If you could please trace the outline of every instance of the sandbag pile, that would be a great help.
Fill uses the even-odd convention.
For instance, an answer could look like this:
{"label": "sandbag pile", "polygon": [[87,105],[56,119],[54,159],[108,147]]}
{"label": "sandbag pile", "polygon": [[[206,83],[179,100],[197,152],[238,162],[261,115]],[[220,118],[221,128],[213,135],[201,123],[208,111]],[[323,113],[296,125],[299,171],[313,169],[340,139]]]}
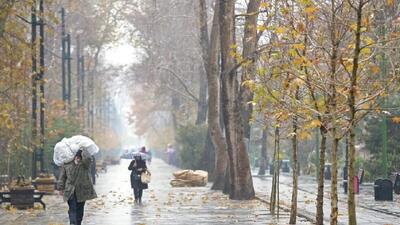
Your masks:
{"label": "sandbag pile", "polygon": [[195,170],[197,171],[189,170],[181,170],[173,173],[174,179],[171,180],[170,185],[174,187],[191,187],[202,186],[206,186],[208,181],[208,172],[201,170]]}
{"label": "sandbag pile", "polygon": [[94,143],[94,141],[87,137],[81,135],[77,135],[70,138],[64,138],[59,142],[55,145],[53,159],[55,164],[59,166],[63,165],[65,163],[71,162],[74,158],[77,152],[80,148],[85,148],[91,156],[92,155],[97,154],[99,150],[98,146]]}

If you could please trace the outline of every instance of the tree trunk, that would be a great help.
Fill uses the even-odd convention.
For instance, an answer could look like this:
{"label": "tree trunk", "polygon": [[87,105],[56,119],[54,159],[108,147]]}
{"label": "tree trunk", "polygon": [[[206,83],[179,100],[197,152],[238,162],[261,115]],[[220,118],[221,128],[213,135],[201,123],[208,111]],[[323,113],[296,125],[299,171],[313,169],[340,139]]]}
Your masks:
{"label": "tree trunk", "polygon": [[198,104],[196,124],[202,124],[206,122],[207,116],[207,83],[206,76],[210,73],[209,60],[209,41],[208,32],[207,19],[207,15],[206,0],[198,0],[199,5],[198,6],[199,17],[200,37],[200,43],[202,50],[202,55],[204,71],[201,67],[199,71],[200,75],[200,79],[199,98]]}
{"label": "tree trunk", "polygon": [[[252,58],[257,48],[257,22],[259,13],[260,4],[261,0],[250,0],[247,7],[247,15],[245,18],[244,32],[243,41],[243,58]],[[253,100],[253,93],[249,88],[245,86],[241,86],[240,91],[240,99],[242,104],[241,108],[242,118],[243,116],[244,134],[245,138],[250,139],[250,131],[251,127],[250,124],[250,120],[252,115],[253,105],[248,103]],[[242,75],[241,82],[254,78],[256,70],[256,66],[255,59],[251,59],[252,63],[242,68]]]}
{"label": "tree trunk", "polygon": [[[224,194],[229,195],[231,190],[230,179],[231,179],[230,176],[230,165],[228,161],[227,160],[228,164],[227,162],[227,168],[225,174],[224,182],[223,186],[223,190],[222,190]],[[228,160],[228,157],[227,158]]]}
{"label": "tree trunk", "polygon": [[[337,184],[337,180],[338,176],[337,175],[338,171],[337,166],[337,154],[339,139],[334,137],[332,145],[332,169],[331,190],[331,213],[330,215],[331,225],[336,225],[338,222],[338,201]],[[336,130],[335,128],[332,132],[332,136],[335,137],[336,135]]]}
{"label": "tree trunk", "polygon": [[355,169],[355,138],[356,116],[356,105],[357,83],[359,60],[361,49],[361,38],[362,16],[363,8],[366,3],[362,0],[360,0],[358,6],[356,6],[356,12],[357,18],[356,25],[355,38],[354,42],[355,46],[353,60],[353,64],[350,84],[349,91],[348,103],[350,111],[349,141],[349,165],[348,171],[349,175],[348,180],[348,213],[349,225],[356,225],[356,212],[354,183]]}
{"label": "tree trunk", "polygon": [[325,157],[326,147],[327,131],[324,127],[320,127],[320,132],[321,136],[320,151],[319,168],[316,169],[319,169],[318,183],[317,202],[317,207],[316,224],[319,225],[323,225],[324,217],[323,208],[324,198],[323,200],[324,190],[324,177]]}
{"label": "tree trunk", "polygon": [[331,27],[330,31],[331,41],[332,46],[331,59],[331,67],[330,84],[329,107],[330,113],[332,114],[331,119],[332,128],[331,131],[331,135],[333,138],[331,153],[332,170],[331,189],[331,208],[330,221],[331,225],[337,225],[338,221],[338,204],[337,181],[337,174],[338,170],[337,165],[337,152],[338,148],[339,138],[337,138],[337,126],[336,119],[337,119],[335,114],[337,106],[336,99],[336,84],[337,62],[337,58],[339,46],[339,41],[337,37],[337,26],[336,9],[335,0],[331,0],[331,15],[332,13],[331,22]]}
{"label": "tree trunk", "polygon": [[220,97],[219,92],[220,86],[219,81],[218,60],[219,28],[219,6],[218,1],[215,5],[213,23],[211,30],[210,44],[208,61],[207,65],[210,69],[206,69],[207,74],[208,90],[208,94],[209,98],[208,103],[208,125],[209,127],[211,140],[213,144],[215,152],[215,157],[214,182],[211,189],[216,190],[223,190],[224,186],[227,167],[228,163],[227,158],[228,160],[225,137],[223,135],[220,123]]}
{"label": "tree trunk", "polygon": [[197,112],[196,125],[204,124],[206,122],[207,118],[208,105],[207,102],[207,80],[205,74],[201,71],[200,85],[199,92],[199,100],[197,106]]}
{"label": "tree trunk", "polygon": [[230,191],[229,195],[230,199],[243,200],[252,199],[255,195],[250,168],[250,164],[246,147],[244,140],[243,123],[240,110],[239,91],[239,87],[236,69],[234,69],[236,65],[235,59],[231,57],[232,46],[235,46],[235,16],[234,12],[235,8],[235,1],[220,0],[220,17],[221,25],[220,29],[222,62],[221,66],[222,72],[222,88],[223,110],[225,127],[225,131],[228,149],[230,180]]}
{"label": "tree trunk", "polygon": [[[279,169],[280,171],[279,160],[279,128],[277,125],[275,128],[274,147],[273,162],[273,166],[274,170],[273,174],[271,191],[270,202],[270,213],[275,216],[275,209],[278,201],[280,200],[277,200],[278,192],[277,187],[278,183]],[[279,208],[279,203],[278,206]]]}
{"label": "tree trunk", "polygon": [[207,136],[205,141],[204,150],[202,154],[201,164],[200,165],[200,169],[207,171],[209,175],[208,177],[208,181],[213,181],[214,179],[214,175],[215,155],[215,151],[211,138],[211,131],[209,127],[207,131]]}
{"label": "tree trunk", "polygon": [[264,128],[262,134],[262,143],[260,155],[259,165],[260,165],[258,173],[258,175],[265,175],[268,164],[267,151],[267,136],[268,132],[267,128]]}
{"label": "tree trunk", "polygon": [[[293,116],[292,133],[294,134],[292,137],[292,163],[291,161],[292,167],[292,185],[293,183],[292,191],[291,206],[289,224],[296,224],[297,212],[297,199],[298,187],[297,158],[297,151],[298,147],[297,138],[297,123],[298,119],[296,115]],[[297,88],[296,94],[296,98],[298,101],[299,92],[299,88]]]}

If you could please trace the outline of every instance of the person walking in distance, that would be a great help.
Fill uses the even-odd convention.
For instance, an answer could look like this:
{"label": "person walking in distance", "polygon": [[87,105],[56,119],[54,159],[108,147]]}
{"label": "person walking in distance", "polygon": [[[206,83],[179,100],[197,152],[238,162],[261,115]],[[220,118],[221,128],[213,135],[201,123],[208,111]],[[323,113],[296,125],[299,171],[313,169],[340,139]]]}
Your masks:
{"label": "person walking in distance", "polygon": [[130,164],[128,168],[131,172],[130,179],[131,183],[131,187],[133,188],[135,200],[135,204],[141,204],[142,200],[143,190],[148,188],[148,184],[141,181],[141,177],[143,173],[147,171],[148,172],[145,160],[142,158],[142,154],[138,152],[137,152],[133,154],[133,159]]}
{"label": "person walking in distance", "polygon": [[172,145],[173,144],[168,144],[167,149],[168,160],[168,164],[173,165],[175,166],[176,164],[176,152]]}
{"label": "person walking in distance", "polygon": [[71,162],[64,164],[61,168],[60,176],[58,184],[59,193],[63,196],[65,202],[67,201],[69,208],[68,212],[69,216],[70,224],[81,225],[82,223],[84,212],[84,206],[86,201],[93,199],[97,197],[96,193],[94,189],[90,175],[90,171],[92,160],[92,158],[86,149],[80,149],[76,154],[74,158]]}

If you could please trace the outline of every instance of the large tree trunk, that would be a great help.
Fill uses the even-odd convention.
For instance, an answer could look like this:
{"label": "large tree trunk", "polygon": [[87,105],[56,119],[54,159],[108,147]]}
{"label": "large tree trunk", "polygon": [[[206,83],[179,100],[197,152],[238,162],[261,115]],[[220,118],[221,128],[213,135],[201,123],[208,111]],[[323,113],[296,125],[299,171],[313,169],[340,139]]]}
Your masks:
{"label": "large tree trunk", "polygon": [[207,67],[210,67],[206,70],[208,85],[208,94],[209,98],[208,103],[209,110],[208,111],[208,123],[210,134],[211,140],[213,144],[215,152],[215,157],[214,182],[211,188],[214,190],[223,190],[228,162],[227,159],[228,158],[227,153],[225,137],[223,135],[220,123],[220,102],[219,91],[220,87],[219,80],[218,61],[219,29],[219,6],[218,1],[215,5],[213,21],[213,24],[211,29],[211,33],[209,49],[207,60],[208,60]]}
{"label": "large tree trunk", "polygon": [[[258,41],[257,36],[257,23],[259,12],[260,4],[261,0],[250,0],[247,7],[247,11],[245,19],[244,31],[243,42],[243,58],[251,59],[252,63],[242,68],[242,77],[241,82],[254,78],[256,70],[256,65],[255,60],[253,56],[257,48]],[[240,99],[242,104],[241,111],[243,119],[244,131],[244,135],[247,140],[250,140],[250,128],[251,130],[250,121],[253,110],[253,105],[248,103],[253,100],[253,93],[249,88],[245,86],[241,86],[240,91]]]}
{"label": "large tree trunk", "polygon": [[317,207],[316,224],[319,225],[323,225],[324,218],[323,207],[324,201],[323,197],[324,193],[324,176],[325,158],[326,146],[327,132],[326,128],[322,127],[321,126],[320,131],[321,136],[320,151],[319,168],[316,169],[319,169],[318,183],[317,202],[316,209]]}
{"label": "large tree trunk", "polygon": [[200,76],[199,82],[200,80],[199,97],[196,124],[201,124],[206,122],[207,116],[207,81],[206,76],[210,73],[209,60],[209,39],[208,35],[207,16],[207,9],[205,0],[198,0],[199,23],[200,31],[200,43],[202,50],[202,56],[204,68],[199,70]]}
{"label": "large tree trunk", "polygon": [[260,155],[259,164],[259,168],[258,175],[265,175],[268,164],[267,151],[267,138],[268,132],[267,128],[264,128],[262,134],[262,142]]}
{"label": "large tree trunk", "polygon": [[214,181],[215,158],[215,150],[212,141],[211,134],[211,130],[212,129],[208,128],[207,135],[204,147],[204,151],[203,151],[201,160],[200,169],[207,171],[209,175],[208,177],[208,181]]}
{"label": "large tree trunk", "polygon": [[254,198],[255,194],[252,179],[248,155],[244,139],[243,122],[241,117],[239,95],[239,87],[236,69],[234,69],[236,65],[235,59],[231,55],[232,48],[235,44],[235,16],[234,12],[235,8],[235,1],[231,0],[220,0],[220,17],[221,25],[220,29],[222,64],[221,63],[222,75],[222,89],[223,109],[225,128],[226,139],[227,141],[230,172],[229,180],[230,186],[230,191],[229,195],[230,199],[243,200]]}

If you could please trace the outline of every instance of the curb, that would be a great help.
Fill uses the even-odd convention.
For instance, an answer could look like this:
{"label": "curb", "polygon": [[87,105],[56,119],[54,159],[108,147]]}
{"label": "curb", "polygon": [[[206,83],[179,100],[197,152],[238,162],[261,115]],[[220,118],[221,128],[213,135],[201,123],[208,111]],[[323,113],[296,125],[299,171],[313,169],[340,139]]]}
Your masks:
{"label": "curb", "polygon": [[[316,223],[316,221],[313,215],[309,215],[311,214],[304,212],[306,211],[299,210],[299,207],[297,210],[297,216],[305,219],[310,222],[314,224]],[[286,212],[290,212],[290,208],[284,201],[284,204],[279,204],[279,208]],[[264,203],[269,204],[271,203],[269,201],[262,198],[258,196],[255,196],[255,199]]]}

